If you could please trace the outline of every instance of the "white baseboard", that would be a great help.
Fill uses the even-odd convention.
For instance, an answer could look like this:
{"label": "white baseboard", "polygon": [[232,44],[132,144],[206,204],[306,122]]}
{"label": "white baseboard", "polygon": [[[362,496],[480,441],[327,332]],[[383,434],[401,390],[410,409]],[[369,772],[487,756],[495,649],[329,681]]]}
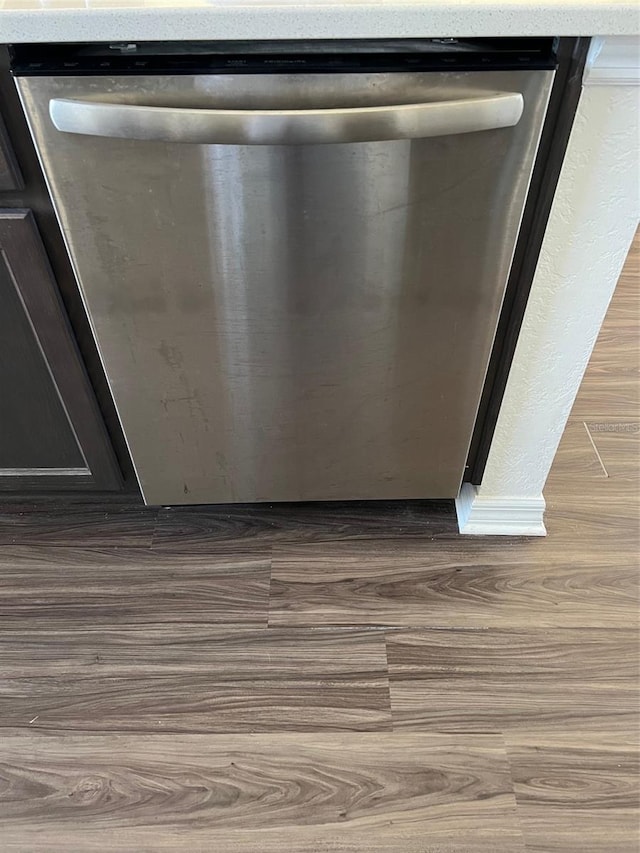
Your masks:
{"label": "white baseboard", "polygon": [[545,508],[545,501],[542,494],[534,498],[504,497],[490,497],[479,495],[475,486],[465,482],[455,503],[460,534],[477,535],[545,536],[546,530],[543,520]]}

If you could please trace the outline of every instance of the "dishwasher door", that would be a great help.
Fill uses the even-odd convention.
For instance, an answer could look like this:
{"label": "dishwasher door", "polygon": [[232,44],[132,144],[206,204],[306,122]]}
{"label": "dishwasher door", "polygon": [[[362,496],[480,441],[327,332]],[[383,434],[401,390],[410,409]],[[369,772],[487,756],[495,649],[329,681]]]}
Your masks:
{"label": "dishwasher door", "polygon": [[553,76],[550,70],[317,74],[208,74],[21,77],[17,84],[63,230],[145,501],[149,504],[403,498],[451,498],[459,489]]}

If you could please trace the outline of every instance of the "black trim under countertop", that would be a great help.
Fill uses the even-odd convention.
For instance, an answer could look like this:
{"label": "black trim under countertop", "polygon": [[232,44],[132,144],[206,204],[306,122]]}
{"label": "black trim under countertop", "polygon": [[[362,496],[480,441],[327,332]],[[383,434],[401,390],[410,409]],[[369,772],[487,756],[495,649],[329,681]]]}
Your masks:
{"label": "black trim under countertop", "polygon": [[87,44],[22,44],[11,46],[11,71],[17,76],[77,76],[151,74],[255,74],[400,72],[549,69],[556,66],[555,51],[557,40],[552,38],[447,39],[381,39],[310,41],[148,42],[140,41]]}

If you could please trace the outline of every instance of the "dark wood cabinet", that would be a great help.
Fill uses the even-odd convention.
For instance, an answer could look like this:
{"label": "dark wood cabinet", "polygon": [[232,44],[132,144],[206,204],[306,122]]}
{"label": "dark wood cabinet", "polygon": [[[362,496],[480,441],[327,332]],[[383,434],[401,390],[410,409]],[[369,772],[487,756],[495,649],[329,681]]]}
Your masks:
{"label": "dark wood cabinet", "polygon": [[6,126],[0,116],[0,191],[18,190],[23,188],[24,185],[21,173],[7,133]]}
{"label": "dark wood cabinet", "polygon": [[0,490],[88,489],[111,490],[121,488],[121,479],[106,429],[72,333],[32,214],[27,210],[0,208]]}
{"label": "dark wood cabinet", "polygon": [[20,497],[41,492],[69,493],[112,492],[116,501],[123,491],[135,500],[140,493],[83,303],[10,72],[7,46],[0,44],[0,492]]}

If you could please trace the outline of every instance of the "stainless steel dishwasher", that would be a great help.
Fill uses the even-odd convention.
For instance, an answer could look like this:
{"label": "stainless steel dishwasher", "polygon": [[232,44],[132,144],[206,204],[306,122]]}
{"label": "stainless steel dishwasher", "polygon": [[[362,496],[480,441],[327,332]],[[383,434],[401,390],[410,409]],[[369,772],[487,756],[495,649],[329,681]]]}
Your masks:
{"label": "stainless steel dishwasher", "polygon": [[13,72],[59,218],[145,501],[150,504],[437,497],[455,497],[460,485],[554,73],[552,40],[449,40],[288,44],[138,44],[26,46],[14,50]]}

